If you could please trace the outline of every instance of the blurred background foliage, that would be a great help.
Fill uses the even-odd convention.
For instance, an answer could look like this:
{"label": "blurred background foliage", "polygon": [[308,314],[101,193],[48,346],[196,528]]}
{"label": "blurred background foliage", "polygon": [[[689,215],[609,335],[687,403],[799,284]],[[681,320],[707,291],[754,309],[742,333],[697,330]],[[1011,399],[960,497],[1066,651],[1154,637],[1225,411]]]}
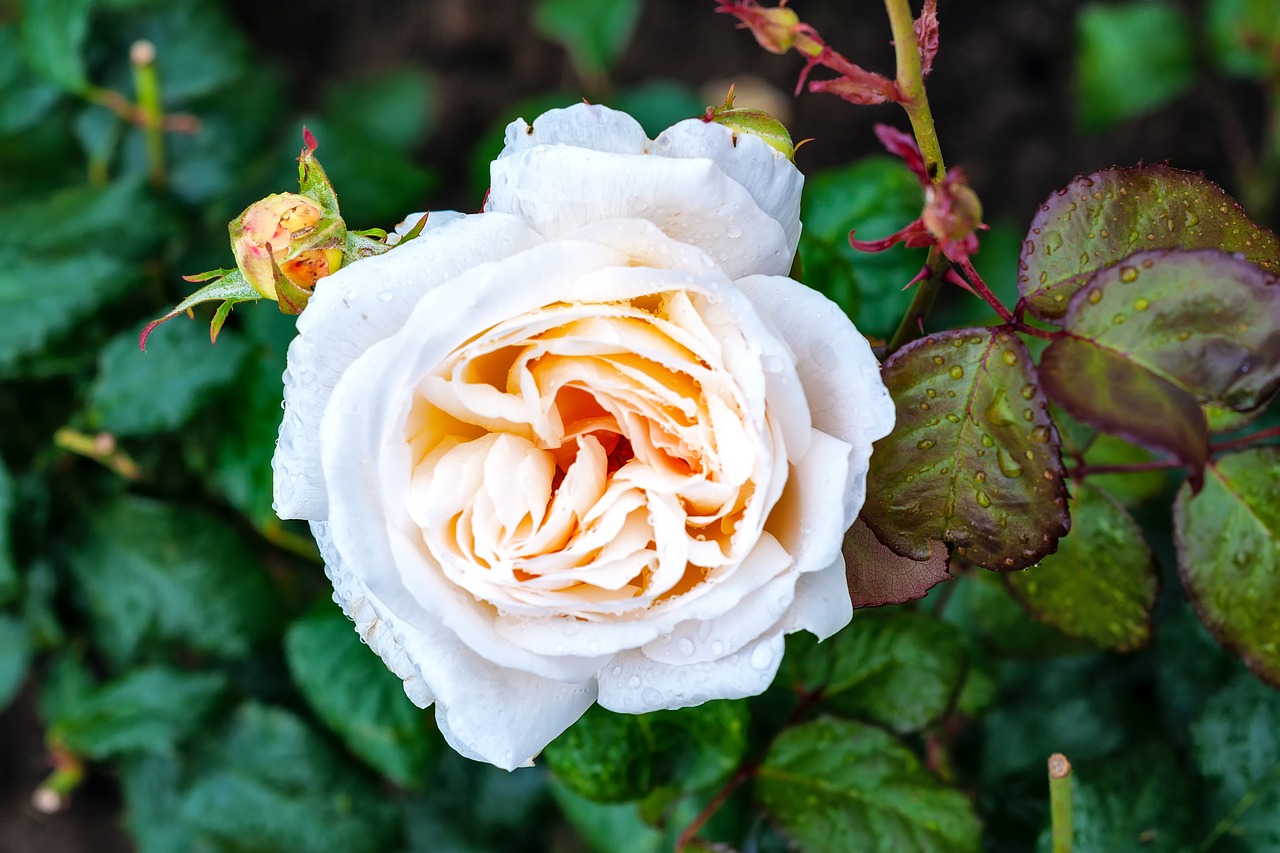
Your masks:
{"label": "blurred background foliage", "polygon": [[[875,153],[868,119],[898,118],[810,95],[789,101],[796,63],[763,54],[707,0],[572,0],[276,5],[226,0],[0,0],[0,708],[0,849],[19,851],[664,851],[744,761],[760,770],[713,818],[703,834],[745,850],[976,849],[1000,851],[1048,850],[1045,757],[1060,750],[1077,762],[1077,850],[1280,850],[1280,698],[1214,643],[1191,615],[1176,578],[1167,511],[1177,482],[1158,472],[1105,484],[1143,524],[1163,585],[1152,619],[1118,632],[1036,622],[1017,600],[1051,613],[1077,592],[1069,582],[1034,603],[1016,581],[961,567],[918,606],[860,612],[850,628],[822,647],[796,634],[773,690],[755,699],[629,718],[593,709],[530,769],[509,774],[456,757],[337,610],[306,528],[274,518],[269,470],[280,413],[280,377],[293,323],[267,303],[239,309],[212,349],[203,322],[170,321],[138,352],[139,327],[190,291],[179,276],[228,263],[225,223],[256,198],[291,188],[302,124],[311,127],[352,227],[390,227],[411,209],[479,209],[506,121],[587,98],[632,112],[652,134],[721,100],[726,86],[787,118],[808,176],[801,255],[807,281],[840,303],[869,337],[887,337],[899,319],[922,254],[900,248],[869,257],[848,247],[849,230],[868,240],[896,231],[920,211],[920,187],[901,164]],[[993,222],[977,263],[986,280],[1011,303],[1020,238],[1034,205],[1077,173],[1145,159],[1205,170],[1270,226],[1280,175],[1280,7],[1272,0],[944,3],[941,53],[929,88],[949,161],[966,166]],[[796,2],[847,55],[871,67],[891,67],[880,3]],[[129,59],[138,39],[151,42],[163,125],[151,129],[135,108],[152,83]],[[1142,461],[1143,451],[1081,431],[1079,448],[1091,465]],[[954,292],[936,309],[933,328],[989,321],[986,307]],[[1136,591],[1096,602],[1094,622],[1131,618]]]}

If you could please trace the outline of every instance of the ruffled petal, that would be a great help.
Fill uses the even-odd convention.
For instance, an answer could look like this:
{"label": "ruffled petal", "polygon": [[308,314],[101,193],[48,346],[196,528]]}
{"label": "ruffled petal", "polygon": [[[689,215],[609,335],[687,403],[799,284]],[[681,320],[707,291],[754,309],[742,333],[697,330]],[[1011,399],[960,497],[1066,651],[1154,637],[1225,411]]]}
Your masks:
{"label": "ruffled petal", "polygon": [[700,158],[710,159],[727,175],[742,186],[751,196],[758,207],[784,228],[790,253],[794,254],[801,233],[800,206],[804,176],[785,155],[759,138],[747,133],[736,133],[726,126],[697,119],[690,119],[678,123],[661,133],[651,146],[651,153],[664,157],[685,159]]}
{"label": "ruffled petal", "polygon": [[578,683],[565,683],[494,665],[474,654],[450,631],[431,618],[401,619],[375,596],[343,560],[325,523],[312,523],[312,530],[326,560],[326,570],[335,587],[334,598],[355,623],[355,629],[391,670],[405,681],[406,695],[423,709],[435,701],[438,726],[452,747],[465,756],[509,770],[529,764],[542,749],[584,713],[597,698],[594,678]]}
{"label": "ruffled petal", "polygon": [[576,104],[566,108],[551,110],[541,115],[531,125],[520,118],[508,125],[505,135],[505,146],[498,159],[538,146],[561,145],[621,154],[644,154],[650,142],[640,124],[628,114],[601,105]]}
{"label": "ruffled petal", "polygon": [[319,432],[321,419],[333,388],[350,365],[372,345],[396,333],[425,292],[477,265],[507,257],[542,241],[519,220],[502,214],[442,219],[442,225],[426,229],[416,240],[383,255],[364,259],[323,280],[298,322],[298,335],[290,345],[284,381],[285,411],[273,464],[276,511],[281,518],[326,519],[328,496],[320,464]]}
{"label": "ruffled petal", "polygon": [[852,602],[846,577],[844,559],[840,555],[828,566],[818,571],[804,574],[798,580],[792,605],[781,625],[785,634],[806,629],[821,641],[831,636],[850,623],[853,613]]}
{"label": "ruffled petal", "polygon": [[782,657],[784,643],[781,631],[775,631],[753,641],[734,654],[716,660],[684,665],[673,665],[656,662],[637,650],[621,654],[600,674],[598,702],[604,707],[615,712],[636,714],[693,706],[715,699],[733,699],[756,695],[764,691],[774,679]]}
{"label": "ruffled petal", "polygon": [[784,277],[752,276],[738,280],[737,285],[755,304],[761,315],[767,317],[796,355],[796,368],[808,399],[814,428],[849,443],[849,477],[845,492],[845,529],[852,524],[865,499],[866,477],[873,442],[889,434],[895,423],[895,406],[880,377],[879,365],[868,343],[836,304],[812,289]]}
{"label": "ruffled petal", "polygon": [[786,274],[792,262],[792,247],[785,229],[757,205],[751,194],[710,160],[627,155],[562,146],[541,146],[515,151],[491,165],[491,185],[486,210],[513,214],[523,219],[547,239],[559,239],[584,226],[609,219],[634,218],[649,220],[674,239],[702,248],[733,279],[753,273]]}

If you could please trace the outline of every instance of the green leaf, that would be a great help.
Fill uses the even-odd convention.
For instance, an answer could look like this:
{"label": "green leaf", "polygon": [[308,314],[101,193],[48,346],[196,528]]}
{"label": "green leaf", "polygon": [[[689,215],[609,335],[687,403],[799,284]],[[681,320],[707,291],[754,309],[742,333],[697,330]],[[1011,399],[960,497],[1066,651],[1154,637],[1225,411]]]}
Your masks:
{"label": "green leaf", "polygon": [[333,730],[354,753],[397,784],[416,788],[424,783],[433,741],[428,739],[429,714],[413,705],[404,694],[402,682],[362,643],[350,620],[335,608],[330,607],[295,621],[285,634],[285,654],[293,679],[317,715]]}
{"label": "green leaf", "polygon": [[1218,186],[1200,175],[1161,165],[1113,168],[1077,178],[1049,197],[1032,220],[1020,261],[1019,290],[1034,314],[1053,321],[1063,316],[1071,299],[1097,271],[1114,266],[1136,252],[1157,249],[1216,249],[1229,253],[1240,253],[1249,261],[1273,273],[1280,272],[1280,238],[1250,221],[1243,209]]}
{"label": "green leaf", "polygon": [[[122,48],[139,38],[149,40],[156,49],[155,65],[160,82],[160,90],[166,107],[179,108],[193,100],[247,81],[242,77],[247,71],[256,75],[261,71],[254,66],[247,41],[219,4],[193,0],[171,0],[129,18],[123,29]],[[201,57],[199,62],[190,61],[193,56]]]}
{"label": "green leaf", "polygon": [[[1149,462],[1157,458],[1151,452],[1115,436],[1098,432],[1076,420],[1060,408],[1052,407],[1051,411],[1062,438],[1064,455],[1082,458],[1087,466],[1123,465]],[[1111,495],[1130,508],[1136,507],[1174,490],[1182,478],[1174,479],[1171,471],[1153,470],[1088,475],[1090,484]]]}
{"label": "green leaf", "polygon": [[185,672],[165,667],[145,667],[129,671],[126,675],[60,707],[57,715],[48,721],[50,737],[76,754],[99,760],[135,753],[171,754],[178,742],[197,733],[228,687],[225,677],[217,672]]}
{"label": "green leaf", "polygon": [[29,253],[64,255],[77,253],[80,247],[110,247],[111,254],[142,258],[175,233],[174,211],[140,179],[120,179],[108,186],[75,186],[31,200],[5,206],[0,212],[6,226],[0,233],[0,245]]}
{"label": "green leaf", "polygon": [[1206,12],[1206,24],[1214,60],[1227,73],[1237,76],[1262,79],[1273,66],[1275,53],[1280,41],[1280,7],[1270,0],[1209,0]]}
{"label": "green leaf", "polygon": [[68,91],[80,93],[87,87],[83,49],[88,34],[90,14],[95,0],[25,0],[22,10],[21,23],[22,46],[28,63],[52,82]]}
{"label": "green leaf", "polygon": [[934,585],[952,579],[947,569],[948,555],[946,546],[940,542],[932,542],[929,560],[919,561],[898,555],[881,543],[862,519],[858,519],[845,535],[842,550],[846,566],[846,578],[854,608],[899,604],[923,597]]}
{"label": "green leaf", "polygon": [[534,10],[533,24],[540,34],[565,48],[584,83],[591,88],[601,88],[609,69],[630,40],[641,9],[641,0],[540,0]]}
{"label": "green leaf", "polygon": [[16,494],[15,483],[1,457],[0,460],[0,606],[13,599],[18,592],[19,582],[10,533],[10,520],[16,505]]}
{"label": "green leaf", "polygon": [[694,800],[686,799],[679,804],[662,829],[656,828],[641,817],[636,803],[611,804],[596,802],[573,792],[566,784],[559,783],[552,786],[552,792],[565,817],[590,848],[598,853],[667,853],[674,850],[682,830],[696,817],[698,806]]}
{"label": "green leaf", "polygon": [[366,783],[298,718],[283,710],[250,704],[239,709],[208,760],[184,792],[180,816],[217,850],[268,851],[380,853],[391,847],[397,835],[396,810],[381,792]]}
{"label": "green leaf", "polygon": [[1280,647],[1275,626],[1280,625],[1280,448],[1268,447],[1225,456],[1209,466],[1203,490],[1194,497],[1188,484],[1180,488],[1174,506],[1174,523],[1180,576],[1198,616],[1221,643],[1240,656],[1256,675],[1275,684],[1280,684]]}
{"label": "green leaf", "polygon": [[0,137],[30,128],[45,116],[59,99],[60,90],[36,76],[24,60],[17,30],[13,25],[0,26]]}
{"label": "green leaf", "polygon": [[618,714],[595,705],[543,752],[548,766],[571,792],[597,802],[612,803],[639,799],[659,787],[673,787],[681,791],[704,789],[725,781],[745,755],[748,716],[744,702],[714,701],[690,708],[639,715]]}
{"label": "green leaf", "polygon": [[1137,444],[1174,455],[1185,467],[1198,485],[1208,454],[1208,428],[1203,412],[1191,394],[1134,361],[1128,354],[1084,338],[1064,337],[1052,342],[1042,355],[1039,372],[1046,394],[1078,420]]}
{"label": "green leaf", "polygon": [[1196,78],[1196,63],[1190,22],[1179,8],[1160,2],[1131,2],[1119,4],[1091,4],[1082,10],[1077,21],[1078,49],[1076,64],[1080,122],[1087,131],[1104,131],[1122,121],[1154,111],[1188,90]]}
{"label": "green leaf", "polygon": [[849,721],[822,719],[783,731],[774,742],[758,773],[757,792],[760,802],[784,832],[807,853],[846,853],[850,851],[975,851],[979,848],[980,825],[966,796],[937,782],[906,747],[882,730]]}
{"label": "green leaf", "polygon": [[[1120,754],[1100,762],[1075,764],[1072,771],[1072,817],[1074,850],[1080,853],[1183,853],[1196,849],[1195,820],[1196,811],[1188,778],[1168,748],[1160,743],[1147,742],[1123,750]],[[1040,853],[1052,851],[1051,829],[1046,826],[1035,849]]]}
{"label": "green leaf", "polygon": [[[1006,584],[998,576],[983,572],[967,572],[953,581],[955,588],[948,597],[943,619],[956,626],[979,647],[1000,657],[1018,659],[1040,659],[1087,651],[1089,647],[1068,638],[1061,633],[1032,618],[1013,598]],[[925,601],[926,605],[939,593],[935,592]]]}
{"label": "green leaf", "polygon": [[893,332],[912,298],[902,290],[924,265],[925,251],[896,246],[879,253],[858,252],[849,245],[849,233],[856,230],[859,239],[875,239],[893,233],[920,215],[924,200],[917,177],[899,160],[876,156],[839,169],[821,171],[808,177],[802,199],[802,219],[805,224],[799,248],[806,284],[822,292],[842,307],[865,335],[887,339]]}
{"label": "green leaf", "polygon": [[345,123],[361,127],[369,135],[395,150],[408,153],[424,142],[432,130],[436,109],[436,96],[432,80],[420,69],[408,67],[381,71],[356,79],[345,79],[327,92],[325,114],[341,119]]}
{"label": "green leaf", "polygon": [[89,390],[87,404],[90,422],[96,427],[119,436],[147,435],[176,429],[188,421],[214,394],[232,383],[249,353],[245,340],[235,336],[223,336],[216,346],[211,345],[200,323],[179,323],[168,325],[151,336],[149,351],[141,351],[134,331],[128,330],[112,339],[101,351],[97,378]]}
{"label": "green leaf", "polygon": [[1199,849],[1206,850],[1225,834],[1238,839],[1243,849],[1260,851],[1280,849],[1280,693],[1261,684],[1249,676],[1241,675],[1227,688],[1212,698],[1191,730],[1193,754],[1197,768],[1204,777],[1210,812],[1219,821]]}
{"label": "green leaf", "polygon": [[132,497],[119,499],[91,515],[86,536],[70,554],[70,566],[91,617],[97,645],[117,665],[140,658],[164,658],[176,645],[222,657],[239,657],[275,631],[280,616],[276,597],[257,561],[235,532],[205,514],[173,508],[153,501]]}
{"label": "green leaf", "polygon": [[139,270],[133,265],[109,253],[89,253],[62,258],[43,258],[23,255],[12,250],[0,249],[0,315],[6,319],[0,326],[0,375],[12,374],[19,358],[39,351],[51,340],[64,333],[107,303],[123,295],[139,281]]}
{"label": "green leaf", "polygon": [[140,853],[188,853],[195,849],[192,828],[183,821],[175,819],[181,806],[181,767],[176,759],[168,756],[145,755],[122,761],[120,774],[125,804],[125,824]]}
{"label": "green leaf", "polygon": [[0,711],[6,709],[17,694],[26,678],[32,655],[29,633],[26,626],[22,621],[6,616],[0,616]]}
{"label": "green leaf", "polygon": [[882,376],[897,406],[897,423],[892,435],[878,442],[868,477],[868,500],[861,515],[880,541],[899,554],[919,560],[929,559],[933,542],[946,541],[971,562],[989,569],[1017,569],[1031,564],[1053,549],[1068,527],[1059,441],[1024,345],[1013,334],[996,329],[970,329],[933,334],[899,349],[882,367]]}
{"label": "green leaf", "polygon": [[1148,644],[1152,633],[1151,613],[1160,585],[1153,556],[1138,525],[1118,501],[1089,484],[1075,484],[1070,505],[1072,529],[1060,542],[1058,552],[1045,556],[1037,566],[1004,576],[1015,596],[1035,617],[1069,635],[1117,651],[1129,651]]}
{"label": "green leaf", "polygon": [[943,715],[954,702],[968,667],[962,639],[956,628],[931,617],[902,610],[876,610],[857,613],[852,623],[824,643],[797,642],[806,647],[798,653],[788,649],[793,675],[807,691],[822,689],[822,707],[828,711],[874,722],[902,734],[921,730]]}

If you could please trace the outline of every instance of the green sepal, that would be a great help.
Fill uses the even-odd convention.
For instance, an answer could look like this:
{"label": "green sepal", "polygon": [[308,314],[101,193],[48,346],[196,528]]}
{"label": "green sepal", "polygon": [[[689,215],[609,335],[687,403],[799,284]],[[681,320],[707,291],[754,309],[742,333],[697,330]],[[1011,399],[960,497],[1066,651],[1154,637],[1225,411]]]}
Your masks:
{"label": "green sepal", "polygon": [[348,232],[343,247],[343,260],[342,265],[346,266],[356,261],[369,257],[382,254],[394,247],[382,241],[369,237],[371,233],[380,232],[385,239],[386,232],[379,229],[370,229],[369,231],[357,232]]}
{"label": "green sepal", "polygon": [[299,192],[316,200],[323,209],[336,215],[340,212],[337,195],[324,169],[314,155],[318,142],[308,129],[304,127],[303,131],[304,147],[299,157]]}
{"label": "green sepal", "polygon": [[298,315],[302,313],[310,299],[313,291],[300,286],[284,276],[277,262],[271,256],[271,262],[277,298],[277,302],[280,312],[287,315]]}
{"label": "green sepal", "polygon": [[144,351],[147,338],[157,326],[181,313],[188,312],[196,305],[206,302],[223,300],[211,323],[210,334],[211,343],[215,343],[219,332],[232,307],[237,303],[262,299],[263,295],[248,282],[239,270],[215,270],[183,278],[195,282],[211,282],[187,297],[165,315],[147,324],[139,335],[139,348]]}
{"label": "green sepal", "polygon": [[403,245],[416,238],[421,234],[430,215],[429,212],[419,218],[417,222],[396,244],[398,246]]}

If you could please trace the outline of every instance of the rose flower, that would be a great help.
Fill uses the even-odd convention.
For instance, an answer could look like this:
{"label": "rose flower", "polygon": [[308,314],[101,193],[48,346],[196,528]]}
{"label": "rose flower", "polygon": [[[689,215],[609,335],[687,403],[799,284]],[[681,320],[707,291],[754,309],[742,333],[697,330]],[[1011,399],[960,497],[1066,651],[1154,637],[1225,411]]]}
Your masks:
{"label": "rose flower", "polygon": [[340,604],[365,640],[402,679],[409,698],[424,708],[435,702],[438,727],[459,753],[509,769],[528,761],[595,702],[615,711],[639,713],[761,693],[777,673],[785,634],[804,629],[824,639],[850,621],[851,605],[839,546],[862,505],[871,443],[890,432],[895,414],[869,346],[835,304],[788,277],[799,235],[800,174],[786,156],[759,139],[700,119],[681,122],[651,141],[631,117],[599,106],[580,105],[510,125],[482,214],[430,216],[421,235],[388,253],[347,266],[321,283],[298,324],[285,375],[286,410],[274,466],[280,517],[310,520]]}

